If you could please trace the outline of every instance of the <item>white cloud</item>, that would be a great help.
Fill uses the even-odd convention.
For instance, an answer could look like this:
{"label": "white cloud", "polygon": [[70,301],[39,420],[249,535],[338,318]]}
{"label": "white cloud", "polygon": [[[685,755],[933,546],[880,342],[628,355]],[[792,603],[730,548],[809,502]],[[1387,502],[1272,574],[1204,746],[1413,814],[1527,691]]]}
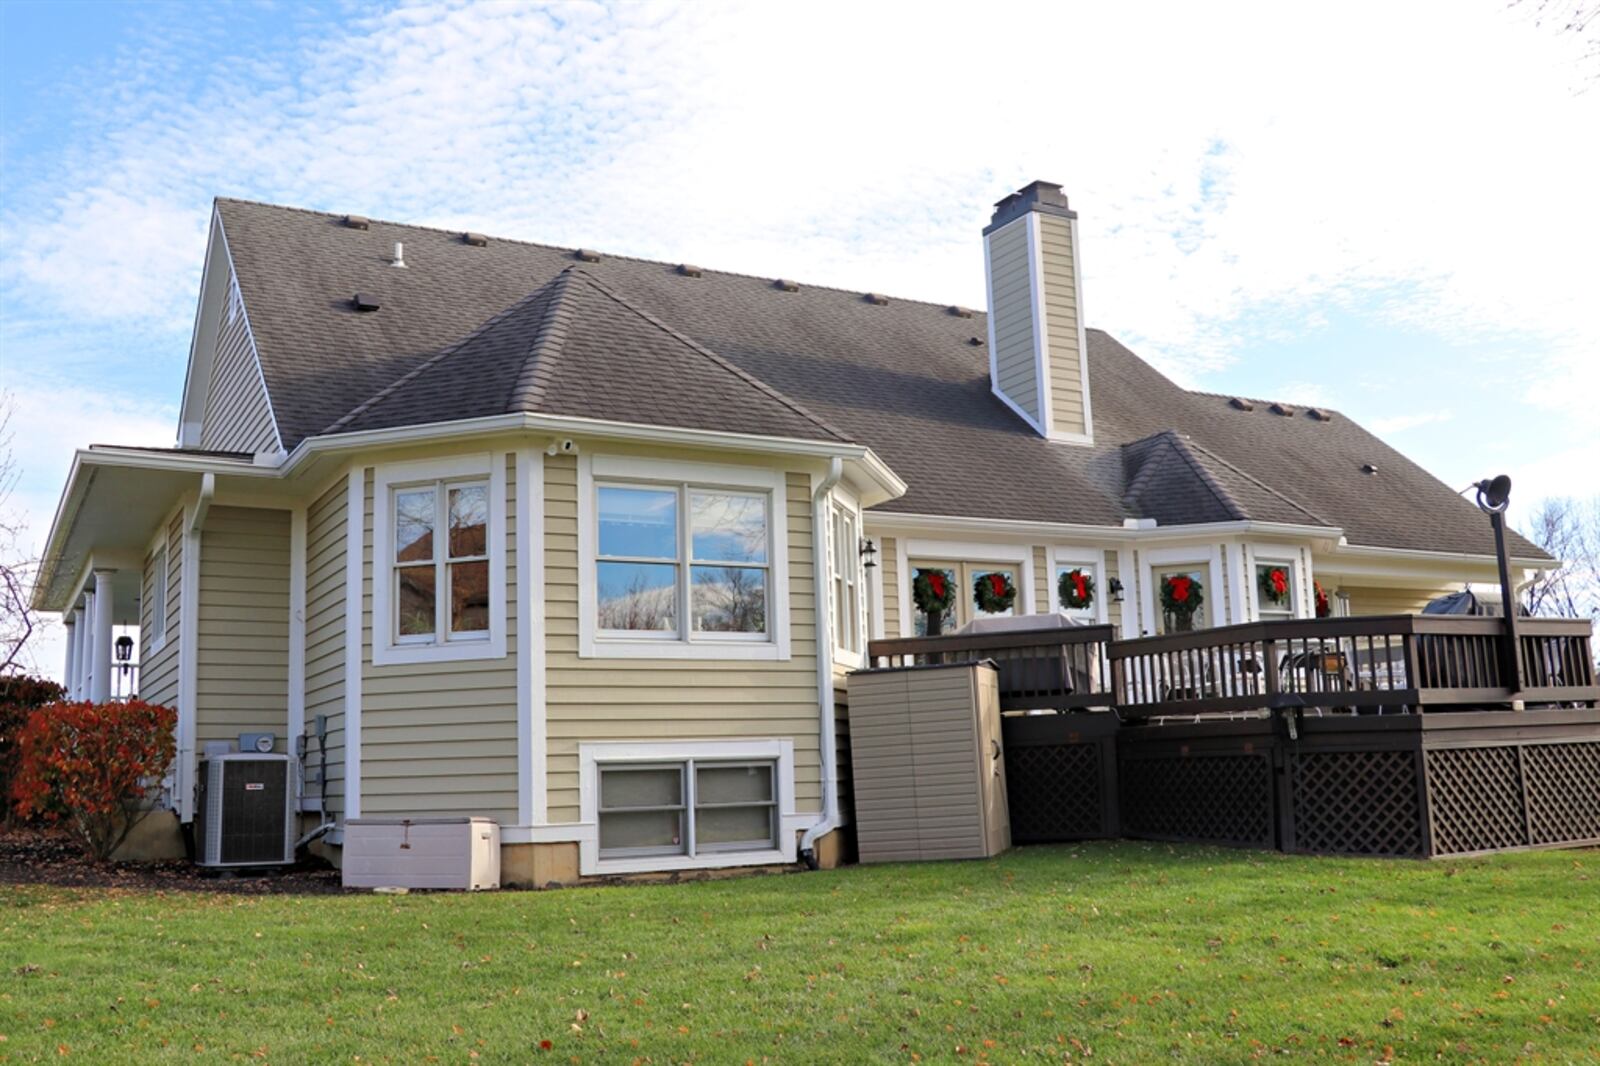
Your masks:
{"label": "white cloud", "polygon": [[1368,428],[1379,435],[1388,436],[1429,425],[1447,421],[1454,417],[1449,410],[1441,411],[1426,411],[1374,418],[1368,421]]}

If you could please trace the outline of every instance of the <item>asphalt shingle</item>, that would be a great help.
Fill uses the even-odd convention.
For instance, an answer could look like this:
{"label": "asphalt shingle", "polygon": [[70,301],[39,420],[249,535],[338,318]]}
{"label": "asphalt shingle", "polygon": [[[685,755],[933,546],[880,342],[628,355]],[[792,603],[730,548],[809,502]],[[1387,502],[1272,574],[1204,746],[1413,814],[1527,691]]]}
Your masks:
{"label": "asphalt shingle", "polygon": [[[910,486],[883,510],[1111,526],[1139,516],[1167,525],[1235,518],[1341,527],[1354,544],[1450,552],[1490,553],[1489,525],[1470,503],[1389,446],[1335,411],[1326,422],[1303,410],[1276,415],[1264,401],[1240,411],[1225,397],[1183,390],[1101,330],[1086,332],[1096,445],[1088,447],[1045,442],[990,393],[983,313],[962,317],[945,306],[897,298],[875,304],[862,293],[799,284],[793,292],[760,278],[607,255],[581,263],[574,250],[492,238],[478,246],[458,233],[372,220],[366,230],[347,228],[340,216],[233,200],[217,201],[284,444],[339,430],[454,420],[520,409],[644,423],[861,443],[873,448]],[[349,305],[356,291],[378,298],[382,310],[362,315]],[[396,241],[405,242],[405,270],[389,265]],[[1544,554],[1518,536],[1512,550],[1521,557]],[[1146,462],[1157,463],[1132,492]]]}

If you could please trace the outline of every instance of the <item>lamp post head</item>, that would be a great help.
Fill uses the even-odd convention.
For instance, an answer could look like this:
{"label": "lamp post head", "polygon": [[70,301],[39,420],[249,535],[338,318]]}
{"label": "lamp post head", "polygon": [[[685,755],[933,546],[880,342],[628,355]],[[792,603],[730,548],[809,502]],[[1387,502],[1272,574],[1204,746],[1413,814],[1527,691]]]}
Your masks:
{"label": "lamp post head", "polygon": [[1477,484],[1477,506],[1487,514],[1501,514],[1508,508],[1511,483],[1509,476],[1503,474],[1490,479],[1484,479]]}

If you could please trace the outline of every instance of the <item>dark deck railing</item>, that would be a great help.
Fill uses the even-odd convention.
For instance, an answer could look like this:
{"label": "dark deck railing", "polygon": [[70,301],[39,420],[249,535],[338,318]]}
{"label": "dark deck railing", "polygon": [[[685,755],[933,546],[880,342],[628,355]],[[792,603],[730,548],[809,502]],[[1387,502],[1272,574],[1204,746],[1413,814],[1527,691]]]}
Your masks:
{"label": "dark deck railing", "polygon": [[1347,708],[1352,709],[1494,707],[1520,700],[1529,703],[1590,703],[1600,698],[1590,646],[1591,623],[1574,619],[1523,619],[1518,624],[1523,683],[1520,692],[1506,675],[1504,623],[1496,618],[1400,615],[1263,622],[1117,642],[1108,649],[1119,710],[1134,716],[1221,713],[1277,707]]}
{"label": "dark deck railing", "polygon": [[876,640],[868,643],[869,661],[874,668],[946,664],[984,660],[996,662],[1002,710],[1056,709],[1061,710],[1107,709],[1114,703],[1108,650],[1115,633],[1110,624],[1069,628],[1056,627],[983,634]]}
{"label": "dark deck railing", "polygon": [[868,658],[874,667],[933,665],[988,659],[998,665],[1002,710],[1115,708],[1129,717],[1229,713],[1287,707],[1370,710],[1509,706],[1516,699],[1528,704],[1600,704],[1591,645],[1591,624],[1588,620],[1528,618],[1518,624],[1523,687],[1518,693],[1505,674],[1503,621],[1497,618],[1399,615],[1260,622],[1132,640],[1115,640],[1113,627],[1046,628],[999,633],[870,641]]}

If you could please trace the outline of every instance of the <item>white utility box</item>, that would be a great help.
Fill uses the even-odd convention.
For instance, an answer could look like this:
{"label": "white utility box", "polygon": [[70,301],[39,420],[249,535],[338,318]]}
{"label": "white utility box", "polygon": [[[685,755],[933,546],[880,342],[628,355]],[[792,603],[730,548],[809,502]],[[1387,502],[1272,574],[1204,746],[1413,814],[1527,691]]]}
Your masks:
{"label": "white utility box", "polygon": [[347,887],[479,890],[500,888],[500,833],[498,824],[489,818],[388,819],[358,818],[344,823],[342,881]]}

